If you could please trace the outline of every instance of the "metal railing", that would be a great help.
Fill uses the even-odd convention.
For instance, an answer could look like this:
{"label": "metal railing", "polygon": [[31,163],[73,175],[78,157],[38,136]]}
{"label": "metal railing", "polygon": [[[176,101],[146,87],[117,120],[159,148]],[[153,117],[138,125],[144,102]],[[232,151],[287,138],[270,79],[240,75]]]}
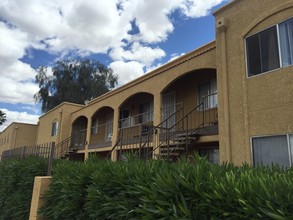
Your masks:
{"label": "metal railing", "polygon": [[154,121],[153,120],[153,111],[151,111],[142,113],[132,116],[130,116],[125,118],[119,119],[119,128],[127,128],[132,127],[137,125],[146,123]]}
{"label": "metal railing", "polygon": [[[182,113],[183,116],[174,118],[170,117],[166,120],[171,120],[171,122],[166,121],[157,126],[156,125],[157,132],[156,132],[159,136],[156,147],[151,153],[154,154],[155,151],[160,148],[165,147],[166,157],[168,160],[172,153],[176,151],[180,148],[181,152],[187,154],[189,145],[196,140],[196,136],[201,135],[207,135],[217,131],[218,118],[217,115],[217,93],[213,93],[202,98],[202,102],[190,111],[186,113]],[[182,112],[178,111],[177,115],[180,116]],[[182,109],[183,112],[183,106]]]}
{"label": "metal railing", "polygon": [[25,146],[12,149],[8,150],[2,152],[1,160],[17,159],[21,159],[22,160],[30,156],[35,156],[42,157],[48,160],[47,169],[46,171],[47,175],[51,175],[53,159],[54,157],[55,144],[54,142],[50,142],[50,143],[41,144],[39,145]]}
{"label": "metal railing", "polygon": [[91,136],[89,146],[90,149],[95,148],[104,147],[108,147],[112,145],[112,140],[113,126],[113,122],[109,122],[111,123],[108,123],[92,127],[91,130]]}
{"label": "metal railing", "polygon": [[71,136],[71,146],[69,146],[73,149],[84,149],[85,147],[86,139],[86,135],[87,129],[81,129],[83,130],[73,132]]}
{"label": "metal railing", "polygon": [[[152,144],[153,134],[149,131],[153,129],[153,111],[147,112],[125,118],[119,120],[119,125],[118,140],[114,146],[115,146],[110,153],[115,149],[118,149],[118,159],[121,159],[122,153],[129,152],[137,154],[139,158],[145,157],[147,155],[150,148]],[[148,145],[148,148],[142,148],[143,143],[144,144]]]}

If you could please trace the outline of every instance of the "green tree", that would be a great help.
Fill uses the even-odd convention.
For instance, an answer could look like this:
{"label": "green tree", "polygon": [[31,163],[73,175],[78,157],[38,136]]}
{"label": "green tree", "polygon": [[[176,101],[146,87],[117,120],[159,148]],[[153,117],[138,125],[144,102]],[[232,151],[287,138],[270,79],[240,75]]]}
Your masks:
{"label": "green tree", "polygon": [[6,114],[0,110],[0,125],[2,125],[6,120]]}
{"label": "green tree", "polygon": [[43,66],[38,68],[35,80],[39,85],[39,91],[34,96],[36,102],[42,102],[42,112],[46,112],[65,101],[80,104],[84,104],[86,100],[90,100],[107,92],[116,86],[118,77],[113,73],[112,69],[107,68],[106,66],[97,61],[87,59],[85,60],[79,60],[75,61],[71,60],[58,61],[52,69],[53,75],[48,75],[48,68]]}

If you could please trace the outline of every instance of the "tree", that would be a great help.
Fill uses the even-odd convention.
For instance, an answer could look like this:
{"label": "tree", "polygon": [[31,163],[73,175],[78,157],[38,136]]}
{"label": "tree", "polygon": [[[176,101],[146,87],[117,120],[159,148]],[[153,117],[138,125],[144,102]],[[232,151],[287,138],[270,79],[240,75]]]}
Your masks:
{"label": "tree", "polygon": [[39,67],[37,70],[38,74],[36,76],[35,80],[39,85],[39,91],[34,96],[36,102],[42,102],[42,112],[46,112],[65,101],[80,104],[84,104],[86,100],[90,100],[107,92],[116,86],[118,77],[114,74],[112,70],[108,68],[104,65],[97,61],[87,59],[85,60],[80,60],[74,61],[70,60],[58,61],[52,69],[53,75],[48,75],[48,68],[43,66]]}
{"label": "tree", "polygon": [[6,114],[0,110],[0,125],[2,125],[6,120]]}

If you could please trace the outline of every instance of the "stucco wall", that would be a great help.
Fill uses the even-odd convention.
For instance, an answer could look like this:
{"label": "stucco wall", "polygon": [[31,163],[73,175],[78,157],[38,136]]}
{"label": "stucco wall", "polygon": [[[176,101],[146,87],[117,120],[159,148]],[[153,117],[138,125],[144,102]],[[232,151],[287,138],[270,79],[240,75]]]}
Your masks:
{"label": "stucco wall", "polygon": [[[161,123],[161,94],[174,82],[182,76],[186,74],[198,71],[196,78],[199,82],[193,82],[192,88],[187,89],[186,91],[182,88],[185,94],[187,94],[192,90],[194,90],[194,97],[196,97],[196,93],[197,85],[202,82],[216,76],[215,71],[210,75],[205,71],[201,72],[202,69],[216,69],[216,54],[214,41],[212,42],[173,61],[119,88],[97,98],[93,100],[84,108],[76,112],[72,113],[71,124],[80,116],[84,116],[88,118],[88,125],[87,129],[90,130],[91,126],[91,119],[95,112],[104,106],[108,106],[114,109],[113,132],[113,144],[115,144],[117,137],[119,114],[119,108],[128,98],[138,93],[144,92],[153,95],[154,99],[154,125]],[[90,133],[87,131],[87,140],[90,140]],[[196,99],[193,100],[189,105],[193,105],[196,103]],[[188,95],[184,99],[188,100]]]}
{"label": "stucco wall", "polygon": [[[71,113],[83,107],[82,105],[79,105],[65,102],[51,110],[39,118],[38,128],[37,143],[38,144],[42,144],[52,142],[54,141],[57,144],[61,141],[69,137],[70,136],[71,122],[70,124],[71,118]],[[52,124],[54,120],[58,121],[58,134],[55,136],[51,136]]]}
{"label": "stucco wall", "polygon": [[10,124],[4,131],[0,133],[0,158],[1,156],[3,151],[4,151],[24,146],[31,146],[36,144],[37,132],[37,125],[21,123],[17,123],[13,122],[15,123]]}
{"label": "stucco wall", "polygon": [[221,161],[230,161],[236,164],[240,164],[244,162],[252,163],[250,140],[251,136],[280,134],[289,133],[293,133],[293,126],[292,122],[293,116],[293,66],[291,66],[248,78],[246,72],[245,37],[274,25],[293,16],[293,2],[290,0],[237,0],[216,12],[217,38],[216,37],[217,53],[218,85],[219,101],[220,147]]}

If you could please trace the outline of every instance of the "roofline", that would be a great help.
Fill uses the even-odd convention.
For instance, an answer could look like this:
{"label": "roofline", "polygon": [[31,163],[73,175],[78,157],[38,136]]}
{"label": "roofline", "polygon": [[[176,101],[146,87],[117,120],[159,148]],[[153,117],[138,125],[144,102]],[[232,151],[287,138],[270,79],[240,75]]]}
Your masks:
{"label": "roofline", "polygon": [[[215,41],[216,40],[213,41],[208,43],[194,50],[175,59],[169,62],[164,64],[153,70],[117,88],[102,95],[95,98],[88,103],[84,108],[92,105],[96,103],[114,95],[123,91],[140,83],[151,78],[169,70],[190,60],[212,50],[216,48]],[[73,112],[72,113],[72,114],[76,112],[77,111]]]}
{"label": "roofline", "polygon": [[14,124],[19,125],[24,125],[37,126],[37,124],[28,123],[22,122],[13,122],[9,124],[4,130],[0,132],[0,134],[4,133],[6,130]]}
{"label": "roofline", "polygon": [[39,119],[43,117],[51,112],[55,110],[63,105],[68,105],[80,107],[83,108],[81,107],[85,107],[85,105],[79,104],[68,102],[62,102],[62,103],[49,110],[49,111],[40,116]]}
{"label": "roofline", "polygon": [[230,2],[218,9],[213,12],[213,14],[215,17],[228,10],[233,7],[237,4],[241,2],[242,1],[244,0],[231,0],[231,2]]}

